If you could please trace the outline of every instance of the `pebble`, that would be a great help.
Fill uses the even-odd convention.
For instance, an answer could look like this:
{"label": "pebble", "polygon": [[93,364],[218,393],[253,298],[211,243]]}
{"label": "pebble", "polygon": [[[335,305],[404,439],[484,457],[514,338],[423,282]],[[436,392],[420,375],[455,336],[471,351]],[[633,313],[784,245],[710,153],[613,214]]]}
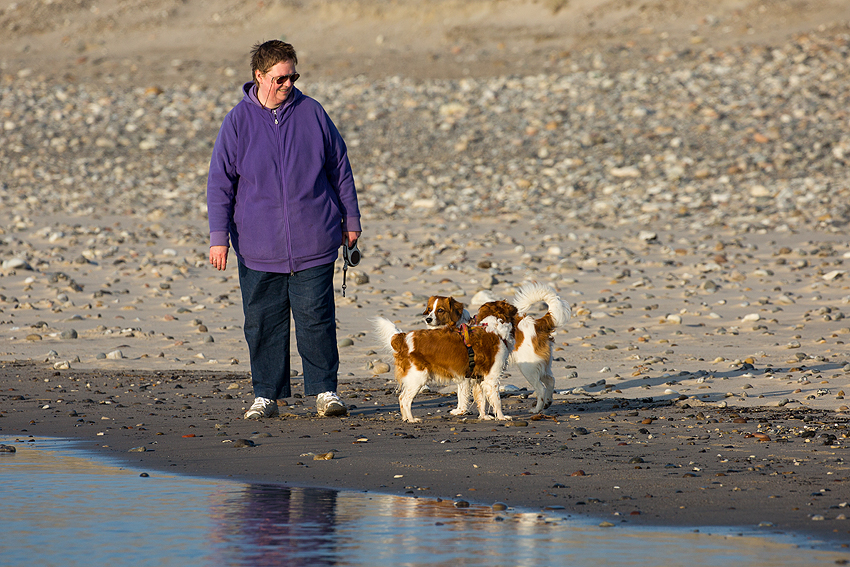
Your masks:
{"label": "pebble", "polygon": [[232,441],[232,446],[236,448],[255,447],[255,442],[249,439],[245,439],[239,438],[241,439],[236,439]]}
{"label": "pebble", "polygon": [[2,268],[5,270],[15,270],[19,269],[28,270],[32,270],[32,268],[25,260],[18,258],[11,258],[2,262]]}
{"label": "pebble", "polygon": [[384,374],[390,372],[391,368],[389,364],[385,362],[379,361],[372,364],[371,372],[374,375]]}
{"label": "pebble", "polygon": [[488,290],[481,290],[474,294],[470,301],[470,307],[480,307],[482,304],[499,299],[492,291]]}

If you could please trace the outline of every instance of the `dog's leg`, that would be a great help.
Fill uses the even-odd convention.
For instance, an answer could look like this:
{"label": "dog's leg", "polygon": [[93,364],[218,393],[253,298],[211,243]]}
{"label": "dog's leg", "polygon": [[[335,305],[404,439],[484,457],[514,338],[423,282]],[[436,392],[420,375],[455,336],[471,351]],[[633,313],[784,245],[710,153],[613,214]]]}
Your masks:
{"label": "dog's leg", "polygon": [[407,375],[402,379],[399,394],[399,401],[400,409],[403,421],[413,423],[421,422],[421,419],[415,418],[412,413],[412,401],[426,383],[428,377],[427,372],[421,371],[411,368]]}
{"label": "dog's leg", "polygon": [[472,390],[474,402],[479,412],[479,419],[493,419],[488,415],[487,400],[483,393],[481,383],[481,382],[477,380],[473,382]]}
{"label": "dog's leg", "polygon": [[554,393],[555,379],[550,368],[541,379],[544,387],[543,402],[543,410],[548,409],[552,405]]}
{"label": "dog's leg", "polygon": [[453,415],[465,415],[469,413],[469,400],[470,396],[471,380],[464,378],[457,382],[458,389],[457,393],[458,399],[458,405],[456,409],[449,411]]}
{"label": "dog's leg", "polygon": [[482,396],[493,409],[494,416],[486,415],[479,415],[480,419],[486,420],[490,420],[494,419],[503,421],[513,419],[503,414],[500,397],[498,380],[494,381],[485,378],[481,383]]}
{"label": "dog's leg", "polygon": [[551,350],[545,366],[544,371],[541,377],[541,382],[544,388],[543,401],[543,409],[548,409],[553,403],[555,380],[552,370],[552,355]]}
{"label": "dog's leg", "polygon": [[[491,370],[481,381],[481,388],[484,400],[492,407],[495,419],[500,420],[511,420],[512,418],[503,414],[499,389],[499,378],[506,362],[508,354],[508,350],[503,348]],[[485,414],[479,413],[481,419],[493,419]]]}
{"label": "dog's leg", "polygon": [[[528,382],[531,386],[535,393],[536,399],[536,404],[533,413],[541,413],[546,403],[546,385],[544,376],[545,368],[538,360],[533,362],[518,362],[517,366]],[[554,378],[552,384],[554,387]]]}

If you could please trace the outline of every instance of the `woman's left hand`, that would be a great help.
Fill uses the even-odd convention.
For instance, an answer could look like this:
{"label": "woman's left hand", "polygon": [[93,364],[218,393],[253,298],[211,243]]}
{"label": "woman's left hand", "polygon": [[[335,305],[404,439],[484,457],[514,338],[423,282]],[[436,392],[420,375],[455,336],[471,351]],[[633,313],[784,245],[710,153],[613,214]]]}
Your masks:
{"label": "woman's left hand", "polygon": [[347,243],[349,248],[353,247],[356,242],[361,234],[361,231],[344,231],[343,234],[343,243]]}

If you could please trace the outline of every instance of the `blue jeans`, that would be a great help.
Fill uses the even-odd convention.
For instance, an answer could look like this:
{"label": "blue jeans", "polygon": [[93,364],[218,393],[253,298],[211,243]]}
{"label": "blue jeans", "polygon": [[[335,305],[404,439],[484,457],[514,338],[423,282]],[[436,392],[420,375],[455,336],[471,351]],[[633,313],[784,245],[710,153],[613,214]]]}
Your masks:
{"label": "blue jeans", "polygon": [[252,270],[240,262],[238,266],[245,319],[244,332],[249,351],[254,395],[274,400],[291,396],[290,373],[290,312],[294,319],[297,349],[302,360],[305,394],[313,396],[328,391],[336,391],[339,357],[337,345],[332,263],[289,274],[263,272]]}

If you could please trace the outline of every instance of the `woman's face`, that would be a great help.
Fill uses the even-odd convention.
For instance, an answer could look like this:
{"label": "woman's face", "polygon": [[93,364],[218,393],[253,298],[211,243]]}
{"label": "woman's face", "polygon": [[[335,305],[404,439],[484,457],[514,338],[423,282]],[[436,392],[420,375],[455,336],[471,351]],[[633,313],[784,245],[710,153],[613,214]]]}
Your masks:
{"label": "woman's face", "polygon": [[[282,104],[287,98],[292,90],[297,76],[293,78],[292,75],[296,75],[296,69],[294,61],[283,61],[272,67],[266,74],[262,74],[258,69],[256,72],[256,77],[258,85],[258,100],[268,108],[275,108]],[[277,81],[281,77],[285,77],[280,85]]]}

